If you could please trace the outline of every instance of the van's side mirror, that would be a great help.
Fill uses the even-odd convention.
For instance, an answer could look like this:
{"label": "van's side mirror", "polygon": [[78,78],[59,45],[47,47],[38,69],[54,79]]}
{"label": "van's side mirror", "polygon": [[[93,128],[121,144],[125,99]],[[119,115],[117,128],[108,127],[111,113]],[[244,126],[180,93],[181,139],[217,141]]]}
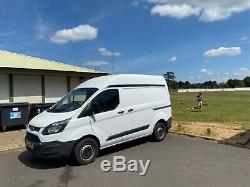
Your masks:
{"label": "van's side mirror", "polygon": [[89,109],[92,114],[92,115],[98,113],[99,107],[98,103],[96,102],[91,102],[90,107],[89,105]]}
{"label": "van's side mirror", "polygon": [[90,106],[90,104],[88,104],[81,113],[78,117],[79,118],[90,116],[92,116],[94,114]]}
{"label": "van's side mirror", "polygon": [[90,116],[94,115],[94,114],[98,113],[98,108],[99,110],[98,103],[93,102],[95,103],[91,103],[86,106],[86,107],[78,117],[79,118]]}
{"label": "van's side mirror", "polygon": [[91,102],[90,104],[88,104],[86,109],[85,110],[85,116],[90,116],[94,115],[94,112],[91,106]]}
{"label": "van's side mirror", "polygon": [[99,103],[93,102],[91,102],[87,107],[85,113],[86,116],[91,116],[97,113],[98,113],[98,107],[99,109],[98,104]]}

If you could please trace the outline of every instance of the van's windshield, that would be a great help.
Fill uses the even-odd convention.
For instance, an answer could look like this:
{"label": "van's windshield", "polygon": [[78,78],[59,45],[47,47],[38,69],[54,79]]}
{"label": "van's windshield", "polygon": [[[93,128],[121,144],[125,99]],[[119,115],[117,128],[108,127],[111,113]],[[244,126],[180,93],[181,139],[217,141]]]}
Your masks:
{"label": "van's windshield", "polygon": [[50,112],[55,113],[69,112],[77,109],[83,105],[87,100],[89,98],[99,89],[95,88],[78,88],[80,89],[76,89],[70,92],[58,102],[51,108],[46,111]]}

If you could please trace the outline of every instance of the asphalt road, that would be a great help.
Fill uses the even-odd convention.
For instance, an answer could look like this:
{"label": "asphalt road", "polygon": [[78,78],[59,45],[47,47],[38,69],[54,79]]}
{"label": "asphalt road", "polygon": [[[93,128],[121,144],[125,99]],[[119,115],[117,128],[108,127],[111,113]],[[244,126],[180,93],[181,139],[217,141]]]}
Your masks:
{"label": "asphalt road", "polygon": [[[25,151],[19,151],[4,153],[0,153],[0,186],[3,187],[35,187],[70,186],[74,187],[93,186],[134,186],[138,187],[143,186],[163,186],[176,187],[186,186],[231,187],[250,186],[250,149],[247,149],[225,145],[203,140],[190,138],[183,136],[177,136],[169,134],[164,142],[157,143],[148,141],[147,139],[137,141],[103,151],[100,157],[92,164],[85,166],[75,166],[64,160],[41,160],[33,157]],[[124,156],[128,159],[146,160],[150,159],[151,161],[148,172],[146,176],[140,176],[139,173],[131,172],[103,172],[100,168],[100,162],[105,159],[112,161],[113,156],[120,156]]]}

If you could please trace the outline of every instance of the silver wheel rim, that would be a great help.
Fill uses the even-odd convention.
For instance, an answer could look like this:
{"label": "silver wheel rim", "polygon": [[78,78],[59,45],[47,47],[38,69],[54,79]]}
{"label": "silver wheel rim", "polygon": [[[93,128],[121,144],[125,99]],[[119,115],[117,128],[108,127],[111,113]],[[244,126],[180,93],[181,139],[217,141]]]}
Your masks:
{"label": "silver wheel rim", "polygon": [[157,130],[157,134],[160,139],[162,139],[164,137],[165,133],[164,132],[165,130],[161,127],[160,126]]}
{"label": "silver wheel rim", "polygon": [[89,160],[93,158],[94,154],[94,148],[90,145],[86,145],[82,147],[80,151],[80,157],[84,160]]}

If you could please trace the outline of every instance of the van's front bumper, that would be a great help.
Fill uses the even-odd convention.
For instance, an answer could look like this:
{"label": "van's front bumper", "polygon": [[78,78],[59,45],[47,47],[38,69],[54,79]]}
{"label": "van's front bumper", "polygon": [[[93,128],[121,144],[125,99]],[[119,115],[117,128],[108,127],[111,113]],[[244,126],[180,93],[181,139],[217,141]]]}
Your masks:
{"label": "van's front bumper", "polygon": [[26,149],[33,154],[38,157],[45,158],[67,157],[69,157],[76,142],[77,141],[62,142],[58,141],[46,142],[40,142],[39,138],[35,135],[28,133],[27,132],[25,139],[25,141]]}

